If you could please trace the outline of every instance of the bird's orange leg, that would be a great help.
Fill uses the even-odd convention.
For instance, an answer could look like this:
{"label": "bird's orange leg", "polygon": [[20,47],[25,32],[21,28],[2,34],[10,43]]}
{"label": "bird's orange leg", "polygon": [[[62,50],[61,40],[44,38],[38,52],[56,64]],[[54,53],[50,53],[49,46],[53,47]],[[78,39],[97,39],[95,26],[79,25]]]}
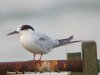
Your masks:
{"label": "bird's orange leg", "polygon": [[42,57],[42,53],[39,59],[39,61],[40,61]]}

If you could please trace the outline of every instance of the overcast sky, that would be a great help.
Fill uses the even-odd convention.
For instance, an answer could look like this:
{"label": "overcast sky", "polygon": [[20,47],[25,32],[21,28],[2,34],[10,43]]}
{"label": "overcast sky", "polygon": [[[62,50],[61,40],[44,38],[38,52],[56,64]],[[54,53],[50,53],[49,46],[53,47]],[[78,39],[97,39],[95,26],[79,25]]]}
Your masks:
{"label": "overcast sky", "polygon": [[[19,61],[28,60],[32,60],[33,56],[32,53],[29,52],[23,48],[22,47],[20,44],[18,35],[10,36],[6,36],[6,34],[15,30],[16,30],[19,25],[28,24],[32,26],[33,26],[36,31],[44,33],[55,39],[59,39],[66,38],[72,35],[74,35],[74,39],[72,40],[95,40],[97,43],[97,48],[98,58],[100,58],[100,33],[99,35],[100,29],[100,1],[98,0],[57,0],[0,0],[0,62],[9,61]],[[81,43],[75,43],[77,44],[68,45],[54,49],[49,54],[43,55],[43,60],[65,59],[66,59],[66,53],[73,52],[81,52]],[[37,58],[38,60],[38,57]]]}

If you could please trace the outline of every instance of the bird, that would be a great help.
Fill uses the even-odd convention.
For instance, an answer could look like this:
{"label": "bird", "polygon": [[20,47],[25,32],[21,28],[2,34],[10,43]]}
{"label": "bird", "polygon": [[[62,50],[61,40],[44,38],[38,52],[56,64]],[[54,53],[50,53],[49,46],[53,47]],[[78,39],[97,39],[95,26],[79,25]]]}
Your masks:
{"label": "bird", "polygon": [[43,54],[46,54],[52,51],[52,49],[62,46],[64,46],[68,44],[79,42],[80,42],[80,40],[76,41],[72,41],[73,37],[73,35],[68,37],[69,38],[61,39],[54,39],[43,33],[42,33],[35,31],[33,27],[29,25],[22,25],[18,27],[17,30],[14,31],[6,35],[19,34],[21,46],[22,45],[24,48],[25,49],[32,53],[33,55],[33,60],[35,60],[35,58],[36,54],[40,54],[41,55],[39,59],[40,61],[41,59]]}

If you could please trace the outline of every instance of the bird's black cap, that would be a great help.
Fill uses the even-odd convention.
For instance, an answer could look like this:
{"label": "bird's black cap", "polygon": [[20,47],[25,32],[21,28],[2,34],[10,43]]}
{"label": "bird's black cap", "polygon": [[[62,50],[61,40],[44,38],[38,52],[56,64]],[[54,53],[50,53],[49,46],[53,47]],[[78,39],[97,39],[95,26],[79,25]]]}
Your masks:
{"label": "bird's black cap", "polygon": [[19,30],[26,30],[30,29],[34,31],[34,28],[29,25],[22,25],[21,29]]}

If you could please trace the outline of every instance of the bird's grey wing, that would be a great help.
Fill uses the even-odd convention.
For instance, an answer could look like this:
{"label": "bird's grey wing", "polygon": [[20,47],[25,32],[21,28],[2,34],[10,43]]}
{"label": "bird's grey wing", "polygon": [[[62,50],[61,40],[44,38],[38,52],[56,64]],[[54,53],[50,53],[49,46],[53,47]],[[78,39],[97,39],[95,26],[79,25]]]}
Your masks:
{"label": "bird's grey wing", "polygon": [[41,36],[40,38],[40,35],[37,41],[37,43],[41,48],[45,50],[49,50],[52,49],[55,43],[55,41],[54,41],[46,35]]}
{"label": "bird's grey wing", "polygon": [[64,45],[73,43],[80,42],[80,40],[76,41],[71,41],[73,38],[73,36],[70,36],[69,38],[57,40],[58,42],[58,43],[55,47],[63,46]]}

